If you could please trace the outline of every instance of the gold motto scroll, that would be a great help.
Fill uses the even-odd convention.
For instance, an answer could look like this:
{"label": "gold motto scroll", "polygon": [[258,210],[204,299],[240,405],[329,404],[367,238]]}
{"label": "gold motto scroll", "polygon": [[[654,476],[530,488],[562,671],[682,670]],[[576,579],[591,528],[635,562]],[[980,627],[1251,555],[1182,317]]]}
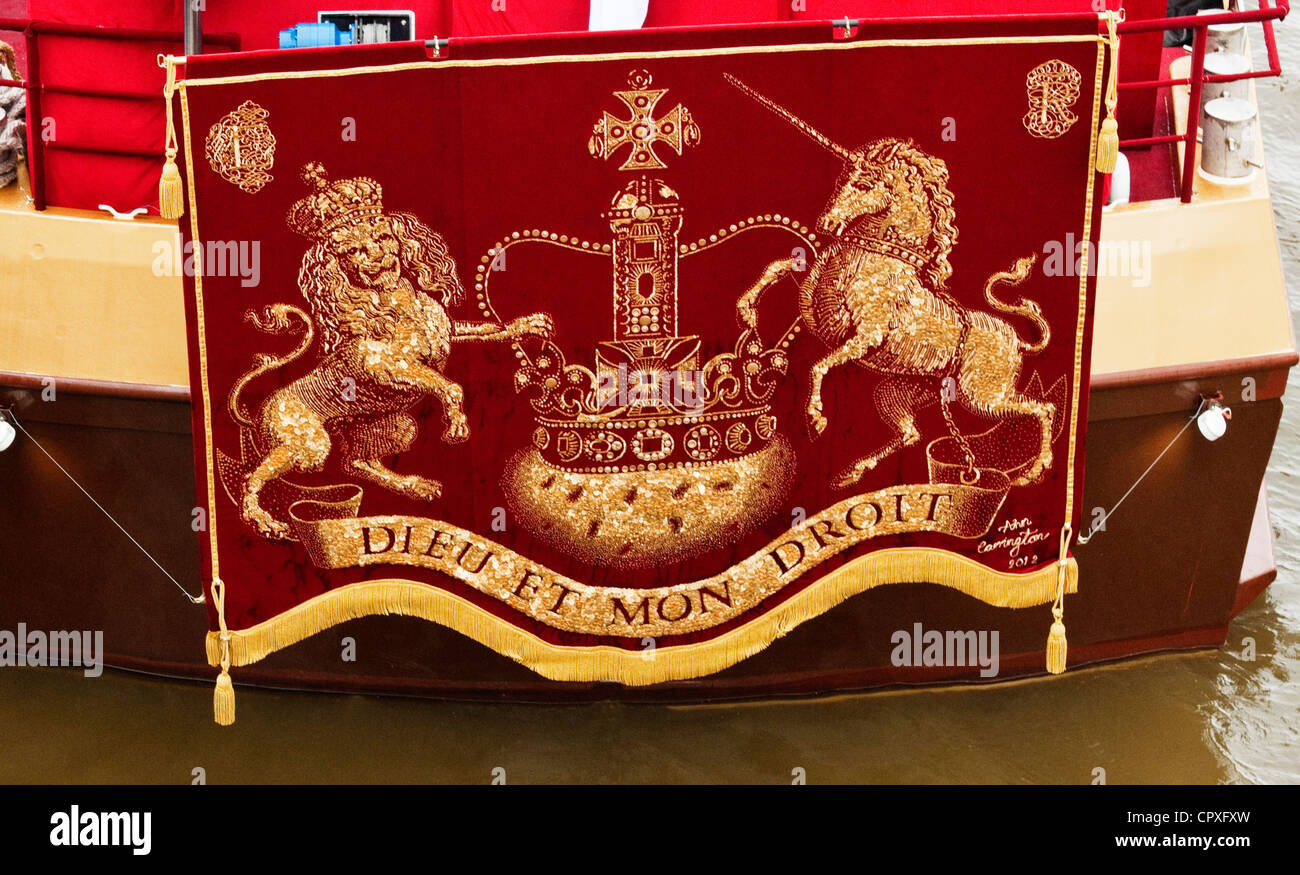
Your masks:
{"label": "gold motto scroll", "polygon": [[[958,482],[900,485],[847,498],[819,512],[721,574],[695,581],[657,588],[594,586],[575,581],[484,537],[443,521],[402,515],[355,517],[361,492],[345,501],[300,500],[290,507],[291,526],[317,566],[328,569],[389,565],[418,567],[445,573],[553,628],[568,632],[607,636],[672,636],[705,630],[738,617],[842,551],[872,538],[905,533],[938,532],[969,540],[985,535],[1006,498],[1010,483],[1005,473],[985,468],[974,486]],[[1000,602],[1009,606],[1033,605],[1038,600],[1009,593]]]}

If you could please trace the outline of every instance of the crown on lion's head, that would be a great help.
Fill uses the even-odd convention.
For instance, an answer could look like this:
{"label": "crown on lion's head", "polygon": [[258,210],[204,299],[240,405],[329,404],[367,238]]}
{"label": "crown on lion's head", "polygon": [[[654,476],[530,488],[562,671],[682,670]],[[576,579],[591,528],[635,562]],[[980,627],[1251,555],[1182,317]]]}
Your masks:
{"label": "crown on lion's head", "polygon": [[314,190],[291,207],[286,218],[291,228],[315,242],[304,254],[298,276],[299,287],[311,306],[325,353],[333,350],[343,338],[364,328],[400,319],[402,315],[386,310],[383,301],[373,290],[386,284],[406,282],[448,307],[462,303],[465,294],[456,274],[456,266],[442,237],[411,213],[383,210],[382,187],[374,179],[359,177],[328,181],[323,165],[314,162],[303,165],[301,179]]}
{"label": "crown on lion's head", "polygon": [[288,225],[299,233],[310,238],[321,238],[340,226],[361,217],[382,214],[382,187],[375,179],[360,177],[329,181],[324,166],[318,162],[310,162],[302,166],[300,178],[313,189],[311,193],[293,204],[287,216]]}

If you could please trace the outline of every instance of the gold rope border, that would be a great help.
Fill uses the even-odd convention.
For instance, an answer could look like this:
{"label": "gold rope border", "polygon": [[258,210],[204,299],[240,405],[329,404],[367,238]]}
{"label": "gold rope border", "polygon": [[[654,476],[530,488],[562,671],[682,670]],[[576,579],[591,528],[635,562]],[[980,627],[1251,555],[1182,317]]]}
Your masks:
{"label": "gold rope border", "polygon": [[818,51],[839,51],[897,47],[932,47],[1095,42],[1104,47],[1106,38],[1099,34],[1057,34],[1024,36],[856,40],[849,42],[814,42],[750,46],[735,46],[691,49],[630,51],[593,54],[535,56],[525,57],[403,62],[395,64],[278,72],[265,74],[247,74],[181,80],[187,86],[236,84],[281,79],[329,78],[423,69],[501,66],[519,66],[664,58],[700,57]]}
{"label": "gold rope border", "polygon": [[[879,586],[906,583],[939,584],[1000,608],[1025,608],[1054,601],[1057,591],[1059,566],[1055,563],[1028,574],[998,573],[973,560],[935,548],[896,548],[863,555],[830,573],[774,609],[744,625],[710,640],[682,645],[661,644],[652,650],[632,651],[608,645],[568,646],[551,644],[460,597],[429,584],[393,579],[354,583],[319,595],[251,628],[229,632],[231,665],[244,666],[346,621],[364,616],[393,615],[416,617],[448,627],[552,680],[576,682],[614,681],[633,687],[710,675],[751,657],[801,624],[823,614],[853,596]],[[209,632],[205,641],[208,663],[217,666],[221,656],[220,632]],[[1066,568],[1066,592],[1077,591],[1078,563],[1070,558]]]}
{"label": "gold rope border", "polygon": [[[178,85],[182,116],[182,129],[185,142],[185,156],[186,164],[185,179],[189,199],[188,208],[194,255],[194,284],[197,330],[197,340],[206,462],[206,480],[211,577],[220,580],[217,525],[217,502],[214,463],[214,441],[212,431],[211,397],[207,357],[207,341],[202,280],[204,273],[202,241],[199,232],[199,222],[195,180],[196,172],[193,156],[190,110],[186,90]],[[224,619],[224,609],[218,606],[218,614]]]}
{"label": "gold rope border", "polygon": [[[1082,379],[1083,346],[1086,323],[1090,247],[1085,245],[1080,275],[1075,347],[1073,365],[1073,379],[1066,479],[1064,525],[1072,525],[1074,511],[1079,404]],[[1083,224],[1083,238],[1089,240],[1095,205],[1096,163],[1103,73],[1105,69],[1105,43],[1098,42],[1092,113]],[[1068,549],[1068,539],[1061,551]]]}

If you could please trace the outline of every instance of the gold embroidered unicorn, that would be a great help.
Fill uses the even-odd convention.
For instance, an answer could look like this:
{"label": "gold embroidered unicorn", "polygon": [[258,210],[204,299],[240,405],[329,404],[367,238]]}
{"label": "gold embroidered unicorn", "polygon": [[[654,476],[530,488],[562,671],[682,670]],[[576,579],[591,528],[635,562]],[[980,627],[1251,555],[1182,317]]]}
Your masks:
{"label": "gold embroidered unicorn", "polygon": [[[1036,258],[1020,258],[1011,270],[993,275],[984,286],[985,298],[991,309],[1029,319],[1039,336],[1035,343],[1022,339],[1008,322],[991,313],[964,307],[943,291],[952,271],[948,257],[958,237],[946,163],[906,141],[887,137],[852,151],[839,145],[730,75],[726,80],[846,162],[835,191],[818,222],[818,232],[832,236],[799,284],[801,319],[832,351],[813,366],[806,412],[811,436],[817,437],[828,427],[822,400],[822,382],[832,369],[850,362],[883,375],[873,392],[878,411],[893,433],[884,445],[857,459],[833,479],[834,486],[848,487],[890,455],[921,440],[915,413],[936,401],[944,405],[945,418],[956,435],[947,403],[957,401],[974,413],[996,419],[1032,415],[1042,425],[1039,455],[1015,482],[1018,486],[1039,479],[1052,462],[1051,447],[1056,406],[1019,392],[1017,385],[1025,356],[1042,352],[1050,341],[1050,329],[1036,302],[1022,298],[1014,306],[998,300],[992,292],[998,283],[1020,284],[1027,278]],[[758,300],[764,291],[800,266],[797,258],[774,261],[736,304],[740,322],[756,327]],[[952,391],[945,395],[942,382],[950,376]]]}

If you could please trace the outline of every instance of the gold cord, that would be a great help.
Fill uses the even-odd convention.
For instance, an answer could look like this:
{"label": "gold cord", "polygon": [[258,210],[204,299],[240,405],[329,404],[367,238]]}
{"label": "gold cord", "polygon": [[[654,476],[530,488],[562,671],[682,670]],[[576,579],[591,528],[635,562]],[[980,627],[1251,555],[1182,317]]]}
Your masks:
{"label": "gold cord", "polygon": [[1122,18],[1120,12],[1108,11],[1102,14],[1108,30],[1107,42],[1109,47],[1109,73],[1105,94],[1106,116],[1097,139],[1095,169],[1099,172],[1108,174],[1113,173],[1117,164],[1119,139],[1116,112],[1118,100],[1118,76],[1119,42],[1117,27]]}
{"label": "gold cord", "polygon": [[228,629],[224,613],[224,583],[218,578],[214,578],[211,585],[213,601],[217,611],[219,626],[219,638],[221,647],[220,662],[220,670],[214,694],[214,719],[219,725],[228,726],[235,722],[235,706],[233,685],[229,673],[231,662],[231,634]]}
{"label": "gold cord", "polygon": [[176,88],[176,60],[173,56],[159,54],[158,64],[166,70],[166,79],[163,92],[165,104],[166,127],[165,140],[165,162],[159,182],[159,212],[162,217],[168,219],[177,219],[184,211],[184,201],[180,175],[175,161],[178,150],[173,114],[173,98]]}
{"label": "gold cord", "polygon": [[1067,658],[1067,645],[1066,630],[1063,621],[1063,604],[1068,579],[1069,563],[1067,553],[1072,534],[1072,526],[1068,520],[1061,530],[1059,546],[1057,594],[1051,609],[1053,621],[1048,638],[1046,654],[1046,670],[1052,674],[1060,674],[1065,671]]}

